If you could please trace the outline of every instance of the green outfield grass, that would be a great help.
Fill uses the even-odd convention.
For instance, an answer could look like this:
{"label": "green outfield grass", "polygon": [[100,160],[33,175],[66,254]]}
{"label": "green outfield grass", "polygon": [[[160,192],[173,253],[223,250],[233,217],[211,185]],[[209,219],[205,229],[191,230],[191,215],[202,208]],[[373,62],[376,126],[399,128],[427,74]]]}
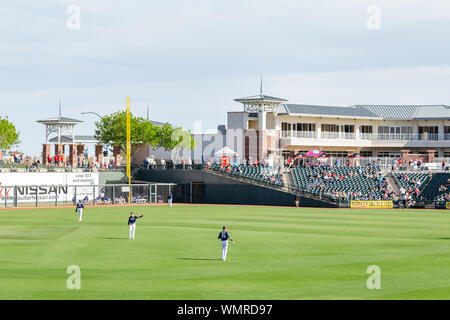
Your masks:
{"label": "green outfield grass", "polygon": [[[450,299],[450,211],[313,209],[224,206],[191,206],[179,205],[172,208],[165,206],[139,207],[135,211],[146,216],[138,222],[135,240],[128,240],[127,218],[131,209],[126,207],[109,207],[87,208],[84,222],[78,223],[73,208],[46,209],[0,210],[0,299]],[[217,236],[223,225],[227,225],[236,243],[230,244],[228,261],[220,261],[220,249]],[[81,269],[81,290],[66,289],[66,270],[69,265],[78,265]],[[381,267],[381,290],[370,290],[366,288],[367,268],[370,264]]]}

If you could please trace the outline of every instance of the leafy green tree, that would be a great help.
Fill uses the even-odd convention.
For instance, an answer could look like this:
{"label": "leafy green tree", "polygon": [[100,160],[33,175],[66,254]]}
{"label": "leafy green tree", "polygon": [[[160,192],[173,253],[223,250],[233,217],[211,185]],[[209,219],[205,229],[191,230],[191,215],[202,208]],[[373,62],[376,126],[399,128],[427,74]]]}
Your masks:
{"label": "leafy green tree", "polygon": [[156,148],[161,147],[166,150],[181,149],[187,149],[189,150],[194,149],[194,140],[190,132],[179,127],[174,127],[169,124],[166,124],[158,128],[157,139],[156,143],[153,146]]}
{"label": "leafy green tree", "polygon": [[8,119],[8,117],[2,118],[0,115],[0,150],[8,150],[12,147],[19,144],[20,143],[19,138],[19,133],[16,129],[13,123],[11,123]]}
{"label": "leafy green tree", "polygon": [[[168,123],[160,127],[153,125],[152,122],[141,117],[136,117],[131,114],[131,141],[134,150],[138,150],[142,146],[147,144],[154,148],[158,148],[162,147],[166,150],[171,150],[180,145],[185,145],[192,149],[194,145],[194,141],[189,132],[180,128],[175,128]],[[121,146],[122,152],[126,151],[126,111],[119,111],[105,116],[96,124],[95,136],[98,141],[105,145],[112,146],[117,145]]]}

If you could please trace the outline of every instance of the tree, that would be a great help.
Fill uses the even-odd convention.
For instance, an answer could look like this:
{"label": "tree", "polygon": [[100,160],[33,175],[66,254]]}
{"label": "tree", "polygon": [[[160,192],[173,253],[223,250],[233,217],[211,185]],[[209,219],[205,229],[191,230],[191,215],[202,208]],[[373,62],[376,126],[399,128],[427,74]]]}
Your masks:
{"label": "tree", "polygon": [[7,150],[14,146],[14,145],[18,145],[20,143],[19,138],[19,133],[16,129],[13,123],[11,123],[8,119],[8,117],[2,118],[0,115],[0,150]]}
{"label": "tree", "polygon": [[[188,131],[179,128],[175,128],[169,124],[166,124],[161,127],[154,126],[151,121],[143,118],[131,115],[131,142],[134,150],[138,150],[142,146],[147,144],[154,148],[158,148],[162,147],[166,150],[171,150],[181,144],[186,144],[188,140],[189,147],[193,147],[193,139]],[[97,140],[103,144],[110,146],[119,145],[124,153],[126,149],[126,111],[119,111],[103,117],[96,125],[95,136]]]}
{"label": "tree", "polygon": [[169,124],[166,124],[158,128],[157,136],[157,140],[155,145],[152,146],[157,147],[161,147],[166,150],[181,149],[187,149],[189,150],[194,149],[194,140],[190,132],[179,127],[174,127]]}

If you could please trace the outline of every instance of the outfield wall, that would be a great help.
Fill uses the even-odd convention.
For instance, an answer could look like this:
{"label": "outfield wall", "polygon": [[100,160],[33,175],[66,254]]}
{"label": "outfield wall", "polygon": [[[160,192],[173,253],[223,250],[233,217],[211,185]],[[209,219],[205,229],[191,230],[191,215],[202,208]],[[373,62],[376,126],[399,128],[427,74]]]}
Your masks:
{"label": "outfield wall", "polygon": [[36,172],[26,172],[22,173],[0,173],[0,203],[5,203],[5,196],[8,198],[7,201],[11,201],[15,198],[14,191],[14,186],[21,186],[17,188],[17,203],[32,203],[36,202],[36,194],[39,197],[38,202],[54,202],[58,195],[58,202],[66,202],[70,201],[75,193],[74,187],[68,187],[68,185],[77,186],[77,195],[80,197],[88,196],[92,199],[94,195],[99,193],[98,187],[93,187],[99,184],[99,173],[90,172],[88,173],[62,173],[48,172],[44,173]]}
{"label": "outfield wall", "polygon": [[[229,178],[225,176],[215,174],[202,170],[140,170],[135,176],[135,180],[158,183],[175,183],[179,185],[174,190],[174,201],[177,202],[217,204],[260,205],[281,206],[295,206],[295,194],[251,183]],[[300,196],[300,205],[307,207],[338,207],[327,202]]]}

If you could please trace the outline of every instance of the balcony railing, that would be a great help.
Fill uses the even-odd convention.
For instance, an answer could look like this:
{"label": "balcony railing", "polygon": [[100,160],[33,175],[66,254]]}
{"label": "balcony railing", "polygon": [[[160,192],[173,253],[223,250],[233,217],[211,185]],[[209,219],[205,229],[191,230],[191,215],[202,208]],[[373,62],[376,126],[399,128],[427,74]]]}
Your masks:
{"label": "balcony railing", "polygon": [[378,140],[402,140],[404,141],[409,140],[413,140],[413,136],[414,137],[412,133],[401,134],[399,133],[379,133],[377,139]]}
{"label": "balcony railing", "polygon": [[390,140],[388,141],[395,140],[408,141],[412,140],[421,141],[430,141],[449,140],[450,136],[450,135],[428,134],[427,133],[421,134],[411,134],[413,133],[405,134],[383,134],[379,133],[378,135],[378,139],[376,140]]}
{"label": "balcony railing", "polygon": [[336,132],[332,132],[322,131],[321,134],[321,138],[324,139],[337,139],[354,140],[356,137],[355,133]]}
{"label": "balcony railing", "polygon": [[359,135],[359,139],[362,140],[372,140],[374,139],[374,135],[371,133],[360,133]]}
{"label": "balcony railing", "polygon": [[293,133],[293,137],[295,138],[306,139],[316,139],[316,132],[312,131],[294,131]]}
{"label": "balcony railing", "polygon": [[282,138],[290,138],[309,139],[316,139],[316,132],[314,131],[282,131]]}

